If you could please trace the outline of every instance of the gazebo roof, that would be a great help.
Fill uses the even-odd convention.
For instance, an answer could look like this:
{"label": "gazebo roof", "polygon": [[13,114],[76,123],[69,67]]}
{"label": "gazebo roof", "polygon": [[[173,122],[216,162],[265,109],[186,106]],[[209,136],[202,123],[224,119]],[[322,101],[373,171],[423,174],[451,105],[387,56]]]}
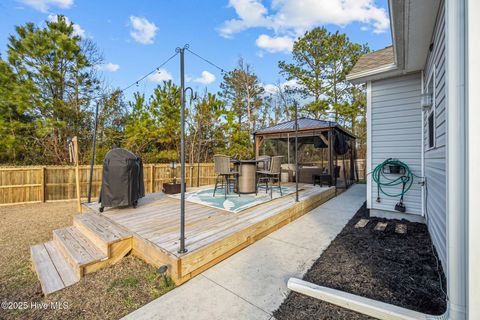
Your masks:
{"label": "gazebo roof", "polygon": [[[355,138],[355,136],[336,122],[332,121],[321,120],[310,118],[298,118],[298,131],[306,131],[322,129],[337,129],[341,131],[347,135]],[[266,128],[260,129],[254,132],[255,135],[264,135],[272,133],[288,133],[295,132],[295,120],[280,123]]]}

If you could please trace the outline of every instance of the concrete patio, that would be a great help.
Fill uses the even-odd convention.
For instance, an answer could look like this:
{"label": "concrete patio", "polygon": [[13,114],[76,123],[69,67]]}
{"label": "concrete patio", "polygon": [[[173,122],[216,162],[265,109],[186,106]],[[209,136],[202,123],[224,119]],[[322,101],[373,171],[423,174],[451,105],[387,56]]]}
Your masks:
{"label": "concrete patio", "polygon": [[198,320],[225,319],[273,319],[272,313],[278,308],[288,293],[286,282],[291,277],[301,277],[328,246],[365,201],[365,185],[354,185],[345,192],[320,206],[293,222],[287,225],[204,272],[185,284],[128,315],[123,319],[194,319]]}

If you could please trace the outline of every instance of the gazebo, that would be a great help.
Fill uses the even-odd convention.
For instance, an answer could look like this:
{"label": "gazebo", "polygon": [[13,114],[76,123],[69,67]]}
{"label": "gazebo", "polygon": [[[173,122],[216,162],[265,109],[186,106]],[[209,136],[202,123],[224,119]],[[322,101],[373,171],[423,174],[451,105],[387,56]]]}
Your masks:
{"label": "gazebo", "polygon": [[[326,183],[342,188],[348,188],[358,177],[355,163],[356,155],[356,137],[336,122],[307,118],[300,118],[297,120],[298,126],[298,131],[295,127],[295,120],[280,123],[254,132],[255,154],[257,158],[262,155],[284,155],[282,170],[292,173],[288,179],[304,183]],[[296,134],[298,141],[298,177],[294,176],[295,168],[295,155],[293,151],[295,146],[295,140]]]}

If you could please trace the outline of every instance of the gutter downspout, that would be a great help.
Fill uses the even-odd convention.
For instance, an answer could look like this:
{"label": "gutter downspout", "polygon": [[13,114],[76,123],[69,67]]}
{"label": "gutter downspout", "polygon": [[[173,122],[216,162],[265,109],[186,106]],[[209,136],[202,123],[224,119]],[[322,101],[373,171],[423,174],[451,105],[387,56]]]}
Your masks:
{"label": "gutter downspout", "polygon": [[[422,217],[426,218],[426,206],[429,204],[426,204],[425,193],[425,186],[426,182],[425,175],[425,133],[424,135],[425,127],[425,122],[424,120],[425,116],[425,112],[422,107],[421,114],[421,176],[423,177],[423,181],[421,197],[422,201],[421,202],[422,206],[421,207],[421,211]],[[422,70],[421,73],[421,92],[422,96],[423,96],[425,92],[424,85],[424,70]],[[427,223],[428,225],[428,221],[426,221]]]}
{"label": "gutter downspout", "polygon": [[466,263],[467,258],[466,245],[467,230],[466,225],[466,162],[466,156],[465,86],[465,0],[446,0],[445,4],[446,56],[446,122],[447,126],[446,141],[446,163],[447,235],[447,291],[449,298],[450,320],[461,320],[466,319],[466,295],[467,289],[466,276],[467,272]]}

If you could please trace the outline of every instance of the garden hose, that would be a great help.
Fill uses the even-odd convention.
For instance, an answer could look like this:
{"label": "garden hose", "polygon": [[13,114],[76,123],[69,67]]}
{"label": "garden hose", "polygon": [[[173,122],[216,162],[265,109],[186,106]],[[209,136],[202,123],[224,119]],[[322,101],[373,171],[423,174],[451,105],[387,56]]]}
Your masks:
{"label": "garden hose", "polygon": [[[380,193],[381,193],[389,197],[400,197],[400,202],[396,205],[396,210],[404,212],[403,199],[404,195],[406,194],[413,184],[414,178],[419,176],[414,175],[407,164],[397,159],[388,158],[384,161],[375,167],[375,168],[372,172],[372,177],[373,181],[377,184],[377,202],[380,202]],[[383,168],[388,166],[403,169],[401,175],[394,179],[386,175]],[[402,189],[400,193],[393,194],[385,191],[384,188],[389,187],[399,186],[402,185]],[[397,206],[401,209],[397,210]]]}

